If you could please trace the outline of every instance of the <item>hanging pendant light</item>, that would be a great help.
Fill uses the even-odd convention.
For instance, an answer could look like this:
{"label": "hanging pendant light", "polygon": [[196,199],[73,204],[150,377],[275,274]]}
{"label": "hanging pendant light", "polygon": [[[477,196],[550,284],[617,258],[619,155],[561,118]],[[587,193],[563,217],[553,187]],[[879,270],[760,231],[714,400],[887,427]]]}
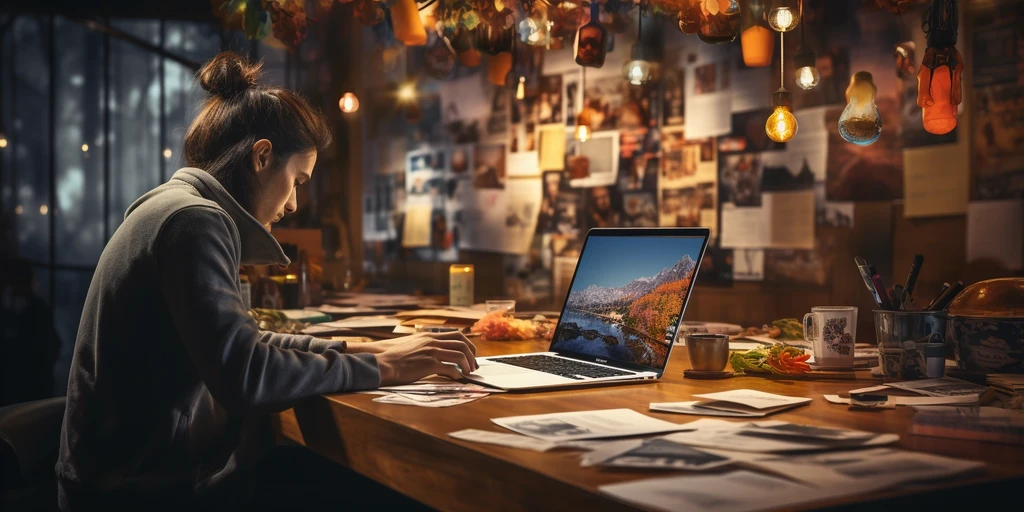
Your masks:
{"label": "hanging pendant light", "polygon": [[396,39],[408,46],[422,46],[426,44],[427,40],[427,34],[421,19],[419,13],[415,0],[394,0],[391,4],[390,9],[390,13]]}
{"label": "hanging pendant light", "polygon": [[791,94],[784,86],[784,33],[780,33],[780,87],[773,95],[773,112],[766,121],[765,130],[770,139],[776,142],[783,143],[787,142],[793,138],[797,132],[798,128],[797,120],[791,111],[792,98]]}
{"label": "hanging pendant light", "polygon": [[347,92],[339,99],[339,107],[342,112],[348,114],[356,112],[359,107],[359,101],[355,94],[351,92]]}
{"label": "hanging pendant light", "polygon": [[705,43],[716,44],[728,43],[734,41],[739,34],[741,25],[741,11],[740,4],[735,0],[700,0],[700,24],[697,33],[699,39]]}
{"label": "hanging pendant light", "polygon": [[489,83],[500,86],[506,84],[506,78],[512,67],[512,54],[509,52],[502,52],[488,58],[487,75]]}
{"label": "hanging pendant light", "polygon": [[820,74],[816,67],[816,62],[814,53],[806,43],[805,37],[806,27],[806,23],[802,15],[802,9],[803,3],[800,4],[802,22],[801,27],[801,42],[795,60],[796,73],[795,80],[796,85],[804,90],[810,90],[817,86],[820,81]]}
{"label": "hanging pendant light", "polygon": [[846,91],[847,105],[840,116],[838,124],[839,133],[846,141],[858,145],[868,145],[876,141],[880,136],[882,129],[881,117],[875,102],[877,90],[870,72],[860,71],[852,75],[850,84]]}
{"label": "hanging pendant light", "polygon": [[772,4],[768,14],[768,22],[772,29],[779,32],[787,32],[795,29],[800,19],[800,15],[802,6],[800,0],[772,0]]}
{"label": "hanging pendant light", "polygon": [[963,59],[955,46],[957,38],[958,18],[958,8],[956,0],[934,0],[929,10],[926,14],[923,26],[928,44],[918,75],[918,104],[922,109],[922,120],[924,129],[930,133],[940,135],[949,133],[956,127],[958,119],[958,106],[962,100],[962,85]]}
{"label": "hanging pendant light", "polygon": [[752,0],[742,13],[743,27],[741,34],[741,50],[744,64],[749,67],[763,67],[770,66],[774,51],[774,33],[763,22],[764,7],[761,2]]}
{"label": "hanging pendant light", "polygon": [[582,70],[582,75],[580,91],[581,103],[581,108],[580,112],[577,116],[574,131],[574,139],[580,142],[585,142],[591,139],[591,114],[585,102],[586,72],[585,66]]}
{"label": "hanging pendant light", "polygon": [[520,76],[517,85],[515,98],[516,97],[517,100],[521,100],[525,99],[525,83],[526,79],[525,76]]}
{"label": "hanging pendant light", "polygon": [[647,57],[646,52],[646,46],[643,38],[642,25],[643,15],[643,4],[641,3],[638,9],[638,38],[631,51],[631,60],[623,66],[623,76],[631,85],[641,85],[647,82],[651,79],[652,71],[652,66]]}

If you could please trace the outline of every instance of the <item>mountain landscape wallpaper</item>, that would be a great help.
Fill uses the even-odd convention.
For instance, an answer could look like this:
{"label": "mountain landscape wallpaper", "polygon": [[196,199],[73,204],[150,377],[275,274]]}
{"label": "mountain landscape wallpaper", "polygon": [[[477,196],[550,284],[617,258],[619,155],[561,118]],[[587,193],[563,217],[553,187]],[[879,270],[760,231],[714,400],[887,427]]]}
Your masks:
{"label": "mountain landscape wallpaper", "polygon": [[554,338],[552,348],[659,368],[664,368],[691,282],[694,276],[703,240],[699,237],[651,237],[647,238],[591,237],[580,259],[579,266]]}

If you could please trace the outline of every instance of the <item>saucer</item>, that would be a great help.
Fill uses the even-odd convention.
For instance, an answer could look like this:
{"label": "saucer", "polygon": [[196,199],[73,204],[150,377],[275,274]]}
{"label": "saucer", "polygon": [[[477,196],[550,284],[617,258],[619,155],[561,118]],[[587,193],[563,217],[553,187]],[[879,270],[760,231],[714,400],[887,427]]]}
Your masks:
{"label": "saucer", "polygon": [[688,369],[684,371],[684,378],[705,379],[709,380],[714,379],[723,379],[733,377],[733,372],[698,370]]}

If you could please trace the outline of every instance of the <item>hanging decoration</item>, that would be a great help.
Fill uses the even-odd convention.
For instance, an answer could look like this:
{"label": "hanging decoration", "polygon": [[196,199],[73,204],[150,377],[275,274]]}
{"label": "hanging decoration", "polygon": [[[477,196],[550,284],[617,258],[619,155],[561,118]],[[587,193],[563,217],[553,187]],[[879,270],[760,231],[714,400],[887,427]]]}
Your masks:
{"label": "hanging decoration", "polygon": [[814,53],[806,43],[805,37],[806,29],[806,21],[802,15],[802,9],[803,5],[801,1],[800,7],[801,13],[801,41],[795,59],[796,74],[795,81],[798,87],[804,90],[810,90],[817,86],[820,81],[820,74],[816,67],[816,59]]}
{"label": "hanging decoration", "polygon": [[700,0],[682,0],[682,8],[677,14],[677,26],[679,30],[685,34],[694,35],[699,30],[701,17]]}
{"label": "hanging decoration", "polygon": [[838,122],[838,130],[843,139],[857,145],[868,145],[876,141],[880,136],[882,129],[881,117],[875,101],[877,90],[870,72],[860,71],[854,74],[846,91],[846,97],[848,104],[843,111]]}
{"label": "hanging decoration", "polygon": [[547,6],[542,1],[530,0],[523,0],[521,5],[523,13],[529,13],[518,23],[518,32],[521,41],[529,45],[538,46],[546,46],[550,44],[552,23],[549,19]]}
{"label": "hanging decoration", "polygon": [[734,41],[739,34],[741,23],[741,9],[737,0],[700,0],[700,11],[699,28],[697,32],[698,38],[705,43],[714,44],[728,43]]}
{"label": "hanging decoration", "polygon": [[427,40],[427,36],[425,28],[419,15],[419,11],[415,0],[393,0],[389,7],[391,19],[396,39],[408,46],[422,46],[426,44]]}
{"label": "hanging decoration", "polygon": [[492,56],[504,52],[510,52],[514,36],[514,17],[511,9],[506,9],[492,16],[482,16],[474,30],[476,42],[476,48],[485,53]]}
{"label": "hanging decoration", "polygon": [[552,38],[565,38],[574,37],[579,28],[590,21],[590,16],[589,9],[583,4],[583,0],[565,0],[547,9],[548,19],[551,24],[550,29]]}
{"label": "hanging decoration", "polygon": [[593,0],[590,5],[591,20],[578,30],[574,44],[575,61],[579,66],[601,68],[605,61],[607,49],[608,32],[601,24],[599,20],[599,4]]}
{"label": "hanging decoration", "polygon": [[623,76],[631,85],[641,85],[647,82],[651,79],[653,67],[647,56],[646,44],[643,38],[643,4],[641,3],[638,8],[638,33],[637,40],[634,44],[631,51],[631,60],[626,63],[623,67]]}
{"label": "hanging decoration", "polygon": [[798,128],[797,120],[791,111],[792,95],[784,86],[784,31],[780,35],[780,87],[773,95],[773,111],[766,121],[765,130],[771,140],[781,143],[787,142],[793,138],[797,132]]}
{"label": "hanging decoration", "polygon": [[262,0],[262,6],[270,15],[273,36],[292,49],[297,47],[306,36],[307,21],[304,4],[301,0]]}
{"label": "hanging decoration", "polygon": [[930,133],[940,135],[947,134],[957,126],[958,107],[962,99],[961,85],[963,68],[963,60],[956,47],[958,24],[958,6],[956,0],[934,0],[921,25],[928,45],[918,73],[918,104],[922,109],[923,128]]}
{"label": "hanging decoration", "polygon": [[763,0],[751,0],[746,9],[743,10],[741,18],[743,19],[741,37],[741,47],[744,64],[749,67],[765,67],[770,66],[774,52],[774,33],[765,25]]}

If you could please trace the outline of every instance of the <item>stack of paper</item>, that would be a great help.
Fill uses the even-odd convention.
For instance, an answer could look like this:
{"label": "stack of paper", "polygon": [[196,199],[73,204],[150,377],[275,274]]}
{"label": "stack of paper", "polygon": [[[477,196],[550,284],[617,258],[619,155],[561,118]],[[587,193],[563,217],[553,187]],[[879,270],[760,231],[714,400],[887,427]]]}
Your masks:
{"label": "stack of paper", "polygon": [[912,434],[1006,443],[1024,445],[1024,411],[991,407],[918,407],[909,429]]}
{"label": "stack of paper", "polygon": [[425,325],[451,327],[462,329],[468,328],[486,315],[486,311],[480,309],[448,307],[444,308],[405,311],[396,315],[400,322],[394,329],[393,333],[402,334],[410,334],[416,332],[415,325]]}
{"label": "stack of paper", "polygon": [[412,384],[396,386],[384,386],[375,391],[364,392],[370,394],[379,394],[384,395],[374,399],[373,402],[430,407],[446,407],[468,403],[487,396],[492,393],[505,392],[476,384],[465,384],[438,377],[421,380]]}
{"label": "stack of paper", "polygon": [[491,420],[495,423],[512,431],[546,441],[561,442],[578,440],[622,437],[679,431],[690,427],[657,419],[629,409],[601,410],[545,414],[497,418]]}
{"label": "stack of paper", "polygon": [[662,403],[649,403],[650,410],[655,411],[700,415],[736,417],[760,417],[811,403],[811,398],[791,397],[763,392],[755,390],[742,389],[709,394],[693,395],[706,400],[701,401]]}
{"label": "stack of paper", "polygon": [[744,423],[734,423],[722,420],[702,419],[683,425],[691,430],[666,435],[665,439],[681,444],[720,450],[766,453],[814,451],[871,447],[893,443],[899,441],[899,436],[894,434],[879,434],[868,432],[796,424],[778,421],[767,421]]}
{"label": "stack of paper", "polygon": [[1024,374],[991,374],[987,376],[987,384],[1005,393],[1013,395],[1019,395],[1024,394]]}
{"label": "stack of paper", "polygon": [[863,407],[892,408],[897,406],[964,405],[977,404],[982,396],[989,388],[951,377],[942,378],[896,382],[852,390],[847,393],[836,395],[825,395],[826,400],[832,403],[853,405]]}

